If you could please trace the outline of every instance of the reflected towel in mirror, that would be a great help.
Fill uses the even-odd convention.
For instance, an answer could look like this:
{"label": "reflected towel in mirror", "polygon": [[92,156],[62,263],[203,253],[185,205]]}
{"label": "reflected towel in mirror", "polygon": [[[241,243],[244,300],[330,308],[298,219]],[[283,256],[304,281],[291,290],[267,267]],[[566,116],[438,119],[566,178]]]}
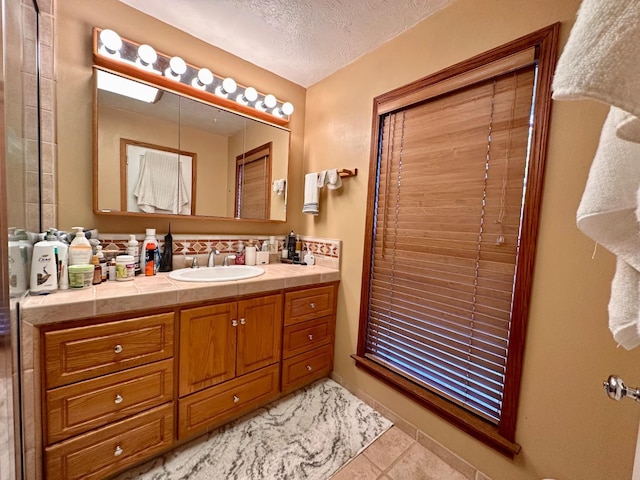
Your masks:
{"label": "reflected towel in mirror", "polygon": [[142,212],[153,213],[162,210],[168,213],[178,214],[184,205],[188,204],[190,200],[187,188],[177,156],[166,155],[154,152],[146,152],[141,158],[139,176],[133,193],[137,198],[137,203]]}

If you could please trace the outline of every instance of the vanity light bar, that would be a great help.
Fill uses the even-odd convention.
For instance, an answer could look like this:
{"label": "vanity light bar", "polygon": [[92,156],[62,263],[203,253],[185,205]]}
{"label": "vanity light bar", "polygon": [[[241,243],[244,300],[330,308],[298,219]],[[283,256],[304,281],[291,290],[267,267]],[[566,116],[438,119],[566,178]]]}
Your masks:
{"label": "vanity light bar", "polygon": [[290,102],[281,102],[274,95],[259,93],[255,88],[242,86],[229,77],[225,78],[218,76],[205,67],[200,68],[186,63],[180,56],[169,56],[155,50],[152,46],[145,44],[141,45],[121,37],[114,30],[94,28],[93,37],[93,58],[96,65],[124,75],[142,80],[152,85],[179,92],[192,97],[275,124],[283,126],[288,124],[294,108]]}

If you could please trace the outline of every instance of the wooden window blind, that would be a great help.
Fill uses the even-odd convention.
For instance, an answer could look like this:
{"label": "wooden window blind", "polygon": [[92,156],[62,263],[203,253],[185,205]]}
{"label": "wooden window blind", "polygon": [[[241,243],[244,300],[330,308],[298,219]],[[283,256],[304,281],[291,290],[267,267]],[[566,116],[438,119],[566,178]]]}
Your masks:
{"label": "wooden window blind", "polygon": [[[546,79],[548,66],[540,70],[540,50],[529,44],[518,44],[520,55],[494,55],[485,63],[469,61],[473,67],[427,85],[388,95],[389,102],[379,102],[376,130],[368,221],[357,364],[378,375],[403,391],[409,381],[413,397],[421,388],[467,412],[455,422],[468,431],[483,430],[479,437],[487,437],[486,427],[513,442],[517,398],[523,343],[521,336],[524,329],[540,197],[543,144],[539,132],[549,113],[540,107],[548,104],[549,85],[539,86],[542,72]],[[499,448],[513,454],[519,447],[503,444]],[[469,417],[480,419],[475,426],[468,427]]]}
{"label": "wooden window blind", "polygon": [[268,219],[270,214],[270,184],[268,180],[271,176],[271,143],[268,143],[237,157],[236,164],[236,181],[235,210],[237,218],[252,219]]}

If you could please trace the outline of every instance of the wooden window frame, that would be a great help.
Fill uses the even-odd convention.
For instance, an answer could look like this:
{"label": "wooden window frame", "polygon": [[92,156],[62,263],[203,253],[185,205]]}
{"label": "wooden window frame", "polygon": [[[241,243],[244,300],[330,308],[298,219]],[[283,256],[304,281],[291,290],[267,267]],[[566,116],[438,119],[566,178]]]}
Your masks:
{"label": "wooden window frame", "polygon": [[[367,211],[364,248],[359,330],[357,352],[353,357],[357,366],[484,443],[511,458],[521,450],[515,442],[515,434],[525,341],[539,219],[551,108],[551,84],[558,53],[558,36],[560,24],[556,23],[506,44],[379,96],[374,99]],[[529,55],[538,66],[533,126],[525,200],[522,216],[522,227],[515,282],[512,316],[501,419],[497,426],[370,359],[365,357],[372,259],[375,203],[377,194],[376,176],[378,161],[381,120],[384,114],[398,110],[491,77],[497,71],[505,73],[527,62]]]}

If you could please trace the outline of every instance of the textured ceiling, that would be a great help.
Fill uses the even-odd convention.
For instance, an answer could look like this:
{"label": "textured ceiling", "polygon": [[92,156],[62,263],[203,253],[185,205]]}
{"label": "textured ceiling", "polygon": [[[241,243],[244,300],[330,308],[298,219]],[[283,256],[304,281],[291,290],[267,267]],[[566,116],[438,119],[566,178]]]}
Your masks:
{"label": "textured ceiling", "polygon": [[309,87],[406,30],[450,3],[451,0],[203,0],[119,0],[124,3],[207,42],[305,87]]}

